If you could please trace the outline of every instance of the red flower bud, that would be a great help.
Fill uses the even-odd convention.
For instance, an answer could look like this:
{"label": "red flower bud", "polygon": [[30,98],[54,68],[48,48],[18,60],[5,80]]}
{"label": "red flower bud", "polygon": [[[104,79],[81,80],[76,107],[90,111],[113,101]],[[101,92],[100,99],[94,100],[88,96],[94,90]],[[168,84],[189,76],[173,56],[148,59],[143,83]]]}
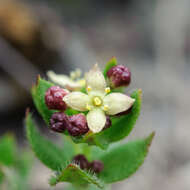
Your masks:
{"label": "red flower bud", "polygon": [[51,87],[47,90],[47,91],[45,95],[45,102],[47,106],[49,109],[60,110],[65,110],[66,108],[66,104],[63,100],[63,97],[67,94],[69,93],[67,91],[63,89],[58,86],[53,86]]}
{"label": "red flower bud", "polygon": [[76,164],[80,166],[81,169],[89,169],[89,163],[85,156],[81,154],[77,155],[73,158],[73,160]]}
{"label": "red flower bud", "polygon": [[68,131],[70,135],[75,136],[79,136],[84,134],[88,132],[89,130],[89,128],[88,128],[86,119],[85,115],[81,114],[75,114],[77,115],[73,115],[69,117],[70,124],[67,128]]}
{"label": "red flower bud", "polygon": [[56,132],[62,133],[70,124],[69,120],[67,115],[62,112],[57,112],[53,114],[50,120],[50,126],[51,130],[55,131]]}
{"label": "red flower bud", "polygon": [[99,173],[103,170],[104,166],[104,165],[101,161],[95,160],[94,161],[90,163],[90,169],[96,173]]}
{"label": "red flower bud", "polygon": [[121,65],[117,65],[108,70],[107,75],[110,81],[110,84],[112,88],[114,88],[124,86],[128,86],[130,84],[131,80],[131,73],[129,69],[125,66]]}

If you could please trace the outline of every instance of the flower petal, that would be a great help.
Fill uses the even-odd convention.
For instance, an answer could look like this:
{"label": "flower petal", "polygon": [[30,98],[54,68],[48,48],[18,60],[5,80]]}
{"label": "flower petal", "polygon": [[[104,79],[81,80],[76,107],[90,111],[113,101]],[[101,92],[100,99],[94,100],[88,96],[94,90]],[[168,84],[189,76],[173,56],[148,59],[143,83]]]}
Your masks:
{"label": "flower petal", "polygon": [[109,115],[114,115],[121,112],[128,110],[133,104],[135,101],[135,99],[133,99],[130,97],[124,94],[120,93],[112,93],[110,94],[106,96],[105,95],[104,102],[104,106],[105,104],[108,108],[106,112]]}
{"label": "flower petal", "polygon": [[54,83],[60,85],[62,87],[66,87],[70,90],[79,89],[81,86],[81,84],[72,80],[66,75],[57,74],[52,71],[49,71],[48,70],[47,75],[49,79],[50,80]]}
{"label": "flower petal", "polygon": [[87,111],[87,108],[86,108],[88,101],[89,103],[89,99],[88,95],[85,94],[80,92],[72,92],[63,97],[63,101],[65,101],[67,105],[73,109],[80,111]]}
{"label": "flower petal", "polygon": [[106,87],[106,82],[104,77],[97,64],[86,74],[86,83],[87,89],[89,86],[92,90],[93,91],[98,91],[104,93],[104,91]]}
{"label": "flower petal", "polygon": [[104,112],[100,109],[94,109],[88,113],[87,116],[87,121],[89,129],[94,133],[98,133],[99,132],[104,128],[106,121],[106,117]]}

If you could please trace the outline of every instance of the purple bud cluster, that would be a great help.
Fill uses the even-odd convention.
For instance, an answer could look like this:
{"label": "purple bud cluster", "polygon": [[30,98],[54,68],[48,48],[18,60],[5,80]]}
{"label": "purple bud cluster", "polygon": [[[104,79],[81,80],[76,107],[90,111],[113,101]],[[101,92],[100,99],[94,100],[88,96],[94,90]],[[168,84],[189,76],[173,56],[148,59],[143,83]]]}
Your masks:
{"label": "purple bud cluster", "polygon": [[53,131],[62,133],[63,132],[66,130],[68,131],[71,136],[78,136],[83,135],[88,132],[89,128],[88,128],[86,119],[84,115],[82,114],[78,114],[71,116],[69,116],[62,112],[55,112],[52,116],[50,120],[50,127]]}
{"label": "purple bud cluster", "polygon": [[100,173],[103,169],[104,168],[104,164],[100,161],[99,160],[95,160],[91,162],[88,161],[84,155],[80,154],[76,155],[73,159],[74,162],[79,165],[81,169],[86,170],[90,170],[96,173]]}
{"label": "purple bud cluster", "polygon": [[[62,133],[66,130],[67,130],[70,135],[73,136],[80,136],[86,134],[89,130],[86,119],[85,115],[80,113],[75,115],[69,116],[62,112],[55,112],[52,116],[50,120],[50,127],[52,131]],[[111,120],[109,116],[107,116],[106,123],[104,129],[104,130],[110,127],[111,125]]]}
{"label": "purple bud cluster", "polygon": [[45,95],[45,102],[48,108],[51,109],[63,111],[61,112],[55,112],[52,116],[50,120],[50,127],[53,131],[61,133],[67,130],[71,136],[79,136],[84,134],[88,132],[89,130],[87,123],[86,118],[83,114],[79,114],[71,116],[69,116],[64,113],[63,112],[67,107],[64,101],[63,102],[63,97],[68,94],[68,91],[67,91],[63,89],[58,86],[51,86],[47,91]]}
{"label": "purple bud cluster", "polygon": [[130,84],[131,80],[131,73],[129,69],[125,66],[121,65],[117,65],[113,67],[108,70],[107,75],[109,79],[111,87],[114,88],[120,87],[123,86],[128,86]]}

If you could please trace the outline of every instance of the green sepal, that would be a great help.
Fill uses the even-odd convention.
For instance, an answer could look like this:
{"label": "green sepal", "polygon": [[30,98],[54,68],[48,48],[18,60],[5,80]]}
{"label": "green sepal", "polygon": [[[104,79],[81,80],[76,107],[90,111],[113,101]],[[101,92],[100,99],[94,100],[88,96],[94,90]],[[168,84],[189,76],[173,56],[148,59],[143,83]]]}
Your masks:
{"label": "green sepal", "polygon": [[71,163],[64,169],[56,173],[56,176],[51,177],[51,178],[49,182],[52,187],[58,183],[63,182],[69,182],[76,185],[84,186],[84,187],[88,185],[89,184],[93,184],[100,188],[102,188],[104,187],[103,183],[99,180],[95,174],[91,173],[88,171],[80,169],[80,168],[77,164]]}
{"label": "green sepal", "polygon": [[106,63],[105,68],[103,72],[104,77],[107,78],[107,74],[108,70],[117,65],[117,61],[116,57],[113,56],[110,60]]}
{"label": "green sepal", "polygon": [[65,155],[63,150],[57,146],[53,144],[53,143],[42,136],[40,134],[35,125],[34,121],[33,121],[30,113],[28,113],[26,117],[26,132],[27,138],[32,149],[36,155],[39,160],[48,167],[53,170],[57,170],[56,171],[63,167],[63,166],[68,160],[67,161],[67,156]]}
{"label": "green sepal", "polygon": [[147,138],[139,140],[129,142],[129,143],[122,145],[119,146],[109,150],[108,152],[101,157],[99,159],[104,163],[104,167],[103,171],[99,174],[99,177],[106,183],[111,183],[126,179],[126,178],[130,177],[133,173],[135,173],[138,168],[142,165],[148,153],[149,147],[151,143],[155,133],[154,132],[147,137]]}

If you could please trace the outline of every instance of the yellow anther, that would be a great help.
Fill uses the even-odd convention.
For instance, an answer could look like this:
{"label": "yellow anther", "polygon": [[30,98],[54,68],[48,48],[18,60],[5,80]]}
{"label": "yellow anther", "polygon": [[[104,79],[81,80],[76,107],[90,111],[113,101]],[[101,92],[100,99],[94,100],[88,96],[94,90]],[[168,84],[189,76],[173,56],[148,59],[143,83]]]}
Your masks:
{"label": "yellow anther", "polygon": [[104,105],[103,109],[105,110],[103,111],[108,111],[109,109],[108,105]]}
{"label": "yellow anther", "polygon": [[86,109],[90,111],[91,109],[91,107],[88,103],[86,106]]}
{"label": "yellow anther", "polygon": [[92,89],[89,85],[86,89],[89,93]]}
{"label": "yellow anther", "polygon": [[102,100],[98,97],[95,97],[93,100],[94,105],[96,106],[100,106],[102,104]]}
{"label": "yellow anther", "polygon": [[110,88],[108,86],[106,89],[105,87],[105,92],[108,93],[110,92]]}

